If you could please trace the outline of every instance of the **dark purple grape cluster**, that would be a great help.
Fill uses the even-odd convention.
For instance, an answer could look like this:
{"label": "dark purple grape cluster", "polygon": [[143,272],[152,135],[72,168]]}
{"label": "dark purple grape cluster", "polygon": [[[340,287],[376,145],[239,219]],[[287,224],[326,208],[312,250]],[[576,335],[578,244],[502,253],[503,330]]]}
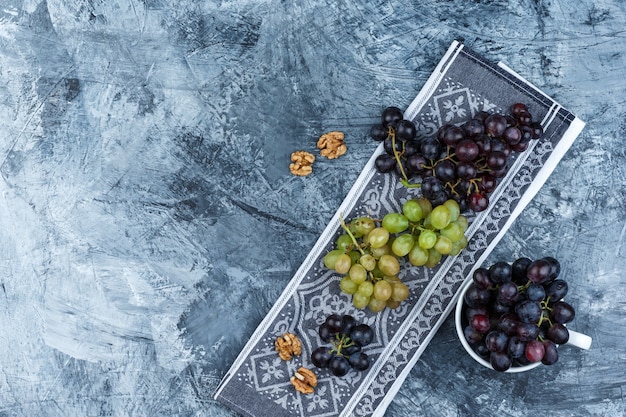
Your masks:
{"label": "dark purple grape cluster", "polygon": [[441,127],[433,137],[418,138],[415,124],[409,120],[404,119],[403,113],[398,107],[388,107],[383,111],[381,124],[374,125],[370,131],[370,136],[377,141],[383,141],[385,152],[377,157],[375,165],[379,172],[396,172],[405,186],[417,186],[409,180],[420,178],[422,195],[430,200],[434,207],[452,198],[458,202],[463,212],[469,209],[475,212],[483,211],[488,207],[490,194],[496,187],[499,179],[505,176],[509,168],[510,156],[515,152],[522,152],[526,150],[531,140],[541,138],[543,131],[541,125],[533,119],[524,103],[516,103],[511,108],[510,115],[492,114],[482,111],[460,126],[447,124]]}
{"label": "dark purple grape cluster", "polygon": [[326,318],[325,322],[320,326],[318,332],[321,338],[325,342],[330,343],[330,346],[323,346],[314,350],[311,355],[311,361],[316,367],[323,368],[328,368],[333,375],[341,377],[345,375],[352,369],[363,371],[369,368],[370,364],[370,359],[368,355],[362,351],[363,347],[371,343],[374,337],[374,333],[371,327],[365,324],[358,324],[353,316],[332,314]]}
{"label": "dark purple grape cluster", "polygon": [[575,313],[574,308],[563,300],[568,291],[568,283],[559,277],[560,264],[555,258],[549,257],[533,260],[524,257],[516,260],[511,264],[504,262],[497,262],[488,268],[477,268],[473,274],[473,280],[464,295],[463,323],[465,339],[479,355],[489,361],[496,371],[505,371],[513,366],[522,366],[537,362],[549,365],[556,363],[558,359],[557,345],[568,342],[569,334],[565,324],[574,319]]}

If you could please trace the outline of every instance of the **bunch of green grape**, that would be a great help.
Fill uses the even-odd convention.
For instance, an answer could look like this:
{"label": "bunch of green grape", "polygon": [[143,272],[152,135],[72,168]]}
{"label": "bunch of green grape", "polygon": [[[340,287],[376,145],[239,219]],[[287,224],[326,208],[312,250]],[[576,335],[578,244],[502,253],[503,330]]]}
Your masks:
{"label": "bunch of green grape", "polygon": [[467,240],[464,234],[468,226],[468,219],[460,213],[459,203],[451,199],[434,208],[428,199],[422,197],[409,200],[403,205],[401,213],[390,213],[385,215],[382,220],[375,220],[369,217],[359,217],[347,224],[342,220],[343,233],[337,238],[335,248],[326,254],[323,260],[325,267],[335,271],[343,276],[339,283],[341,291],[352,296],[352,301],[355,307],[361,309],[367,307],[374,312],[382,311],[386,307],[393,309],[398,307],[409,295],[409,287],[398,278],[401,267],[401,260],[406,258],[411,265],[418,266],[435,267],[445,255],[457,256],[467,245]]}

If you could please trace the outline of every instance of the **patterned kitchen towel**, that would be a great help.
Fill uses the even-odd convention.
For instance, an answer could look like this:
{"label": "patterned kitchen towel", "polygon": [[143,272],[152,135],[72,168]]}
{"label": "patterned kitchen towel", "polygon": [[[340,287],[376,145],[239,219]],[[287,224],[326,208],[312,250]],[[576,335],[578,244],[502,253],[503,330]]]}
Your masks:
{"label": "patterned kitchen towel", "polygon": [[[330,250],[341,231],[340,218],[350,219],[364,215],[381,219],[387,212],[398,212],[406,200],[419,196],[419,190],[405,188],[394,175],[377,173],[373,162],[384,150],[379,146],[336,213],[283,293],[249,340],[216,391],[215,399],[243,415],[254,417],[309,416],[382,416],[402,383],[442,323],[453,309],[457,291],[462,283],[487,256],[543,184],[583,128],[583,122],[504,65],[491,63],[460,43],[454,41],[421,91],[405,112],[405,118],[414,121],[420,136],[433,135],[442,124],[464,122],[479,111],[506,113],[510,105],[516,102],[526,103],[535,120],[540,120],[545,132],[541,140],[533,140],[527,150],[516,155],[508,172],[491,195],[488,210],[469,216],[470,225],[466,233],[470,245],[455,257],[446,257],[434,270],[423,267],[403,267],[400,277],[410,288],[411,296],[399,308],[375,314],[367,310],[355,310],[349,298],[338,289],[339,276],[323,266],[322,258]],[[357,320],[373,327],[376,337],[366,352],[374,362],[366,372],[352,371],[342,378],[332,376],[327,369],[321,371],[311,364],[310,353],[323,344],[317,332],[319,325],[332,313],[353,315]],[[296,333],[302,343],[302,355],[287,361],[280,360],[274,346],[276,338],[286,332]],[[319,378],[314,394],[304,395],[296,391],[289,380],[300,365],[313,369]]]}

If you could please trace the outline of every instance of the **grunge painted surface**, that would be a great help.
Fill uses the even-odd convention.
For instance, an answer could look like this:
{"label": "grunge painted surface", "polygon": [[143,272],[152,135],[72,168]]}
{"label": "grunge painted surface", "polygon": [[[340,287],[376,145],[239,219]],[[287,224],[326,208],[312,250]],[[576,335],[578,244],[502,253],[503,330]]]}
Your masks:
{"label": "grunge painted surface", "polygon": [[[201,2],[162,0],[67,1],[3,0],[0,13],[0,416],[233,416],[232,412],[212,400],[212,393],[246,341],[299,266],[377,145],[366,134],[385,105],[408,106],[451,41],[458,38],[490,59],[503,61],[588,123],[549,180],[491,256],[491,260],[550,255],[560,259],[571,289],[570,300],[577,308],[576,329],[594,337],[591,351],[564,350],[558,365],[515,376],[494,374],[475,366],[456,339],[452,318],[440,329],[388,410],[388,416],[452,416],[495,415],[620,416],[626,412],[623,392],[626,385],[623,336],[626,329],[625,260],[626,155],[624,151],[626,59],[623,41],[626,7],[620,0],[547,1],[433,1],[316,2],[244,1]],[[348,153],[337,160],[317,159],[312,176],[299,178],[288,173],[289,155],[295,150],[316,151],[316,138],[328,130],[345,131]]]}

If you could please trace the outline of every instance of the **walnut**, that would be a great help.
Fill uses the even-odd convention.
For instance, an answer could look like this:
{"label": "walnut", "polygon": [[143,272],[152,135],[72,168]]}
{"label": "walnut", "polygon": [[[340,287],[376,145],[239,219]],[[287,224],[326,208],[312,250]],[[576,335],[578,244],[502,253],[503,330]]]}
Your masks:
{"label": "walnut", "polygon": [[296,335],[291,333],[284,333],[283,335],[278,337],[275,342],[275,347],[281,359],[286,361],[290,360],[294,356],[300,356],[302,352],[302,346],[300,341]]}
{"label": "walnut", "polygon": [[317,146],[320,150],[321,155],[326,157],[329,159],[334,159],[346,153],[347,147],[344,142],[344,133],[337,131],[333,131],[324,134],[320,137],[317,143]]}
{"label": "walnut", "polygon": [[296,151],[291,154],[291,160],[292,162],[289,167],[292,174],[299,176],[306,176],[312,173],[312,165],[315,160],[315,156],[313,154],[303,151]]}
{"label": "walnut", "polygon": [[313,371],[303,367],[300,367],[294,375],[290,379],[290,381],[297,391],[304,394],[312,394],[317,384],[317,378]]}

